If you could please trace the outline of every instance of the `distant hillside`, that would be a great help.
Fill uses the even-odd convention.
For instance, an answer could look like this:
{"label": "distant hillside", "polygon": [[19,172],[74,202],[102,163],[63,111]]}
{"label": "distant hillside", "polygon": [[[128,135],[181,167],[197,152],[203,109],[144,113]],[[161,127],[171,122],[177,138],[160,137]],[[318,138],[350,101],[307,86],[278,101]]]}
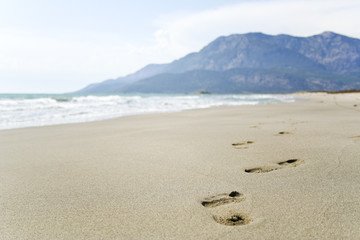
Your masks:
{"label": "distant hillside", "polygon": [[299,91],[334,91],[350,89],[360,89],[360,40],[329,32],[309,37],[295,37],[287,35],[279,35],[273,36],[260,33],[237,34],[218,38],[198,52],[190,54],[169,64],[151,64],[133,74],[116,79],[90,85],[77,92],[86,94],[103,93],[187,93],[199,91],[207,91],[217,93],[285,93]]}

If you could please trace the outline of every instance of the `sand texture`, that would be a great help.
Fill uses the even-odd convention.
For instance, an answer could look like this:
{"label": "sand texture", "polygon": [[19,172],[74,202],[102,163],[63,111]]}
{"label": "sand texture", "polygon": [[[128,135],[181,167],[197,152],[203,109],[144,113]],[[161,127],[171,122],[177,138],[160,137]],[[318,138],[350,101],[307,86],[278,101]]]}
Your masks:
{"label": "sand texture", "polygon": [[288,239],[360,239],[360,93],[334,95],[319,93],[295,95],[308,100],[291,103],[236,107],[227,107],[171,113],[134,116],[98,122],[7,130],[0,131],[0,239]]}

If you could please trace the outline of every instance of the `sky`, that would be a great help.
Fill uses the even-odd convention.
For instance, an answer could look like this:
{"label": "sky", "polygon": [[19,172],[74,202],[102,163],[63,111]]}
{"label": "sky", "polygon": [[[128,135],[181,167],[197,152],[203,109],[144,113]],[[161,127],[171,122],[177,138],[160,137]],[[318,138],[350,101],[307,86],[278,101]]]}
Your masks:
{"label": "sky", "polygon": [[154,0],[150,1],[130,0],[0,0],[0,93],[63,93],[78,90],[89,84],[130,74],[151,63],[167,63],[180,58],[189,53],[198,51],[219,36],[252,32],[261,32],[272,35],[285,34],[304,37],[330,31],[360,39],[360,1],[356,0],[212,0],[201,1],[187,0],[176,1]]}

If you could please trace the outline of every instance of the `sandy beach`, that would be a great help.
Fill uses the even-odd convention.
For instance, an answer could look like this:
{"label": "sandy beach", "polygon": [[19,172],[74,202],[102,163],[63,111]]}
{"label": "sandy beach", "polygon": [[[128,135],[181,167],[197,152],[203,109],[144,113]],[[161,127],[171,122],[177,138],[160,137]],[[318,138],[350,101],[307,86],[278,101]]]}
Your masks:
{"label": "sandy beach", "polygon": [[293,103],[269,104],[252,106],[226,107],[170,113],[133,116],[97,122],[17,129],[0,131],[0,239],[360,239],[360,93],[338,94],[315,93],[311,94],[295,94],[297,98],[304,99]]}

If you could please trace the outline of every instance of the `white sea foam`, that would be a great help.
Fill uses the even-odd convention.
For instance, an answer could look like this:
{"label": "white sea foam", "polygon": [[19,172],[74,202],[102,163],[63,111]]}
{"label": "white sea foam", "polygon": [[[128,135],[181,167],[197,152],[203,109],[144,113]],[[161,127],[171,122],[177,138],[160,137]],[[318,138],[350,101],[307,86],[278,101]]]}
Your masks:
{"label": "white sea foam", "polygon": [[161,112],[168,112],[223,106],[253,105],[264,103],[291,102],[295,100],[292,96],[278,95],[118,95],[96,96],[69,96],[47,95],[9,95],[2,94],[0,97],[0,129],[6,129],[36,126],[53,125],[67,123],[84,122],[101,120],[136,114],[141,114]]}

